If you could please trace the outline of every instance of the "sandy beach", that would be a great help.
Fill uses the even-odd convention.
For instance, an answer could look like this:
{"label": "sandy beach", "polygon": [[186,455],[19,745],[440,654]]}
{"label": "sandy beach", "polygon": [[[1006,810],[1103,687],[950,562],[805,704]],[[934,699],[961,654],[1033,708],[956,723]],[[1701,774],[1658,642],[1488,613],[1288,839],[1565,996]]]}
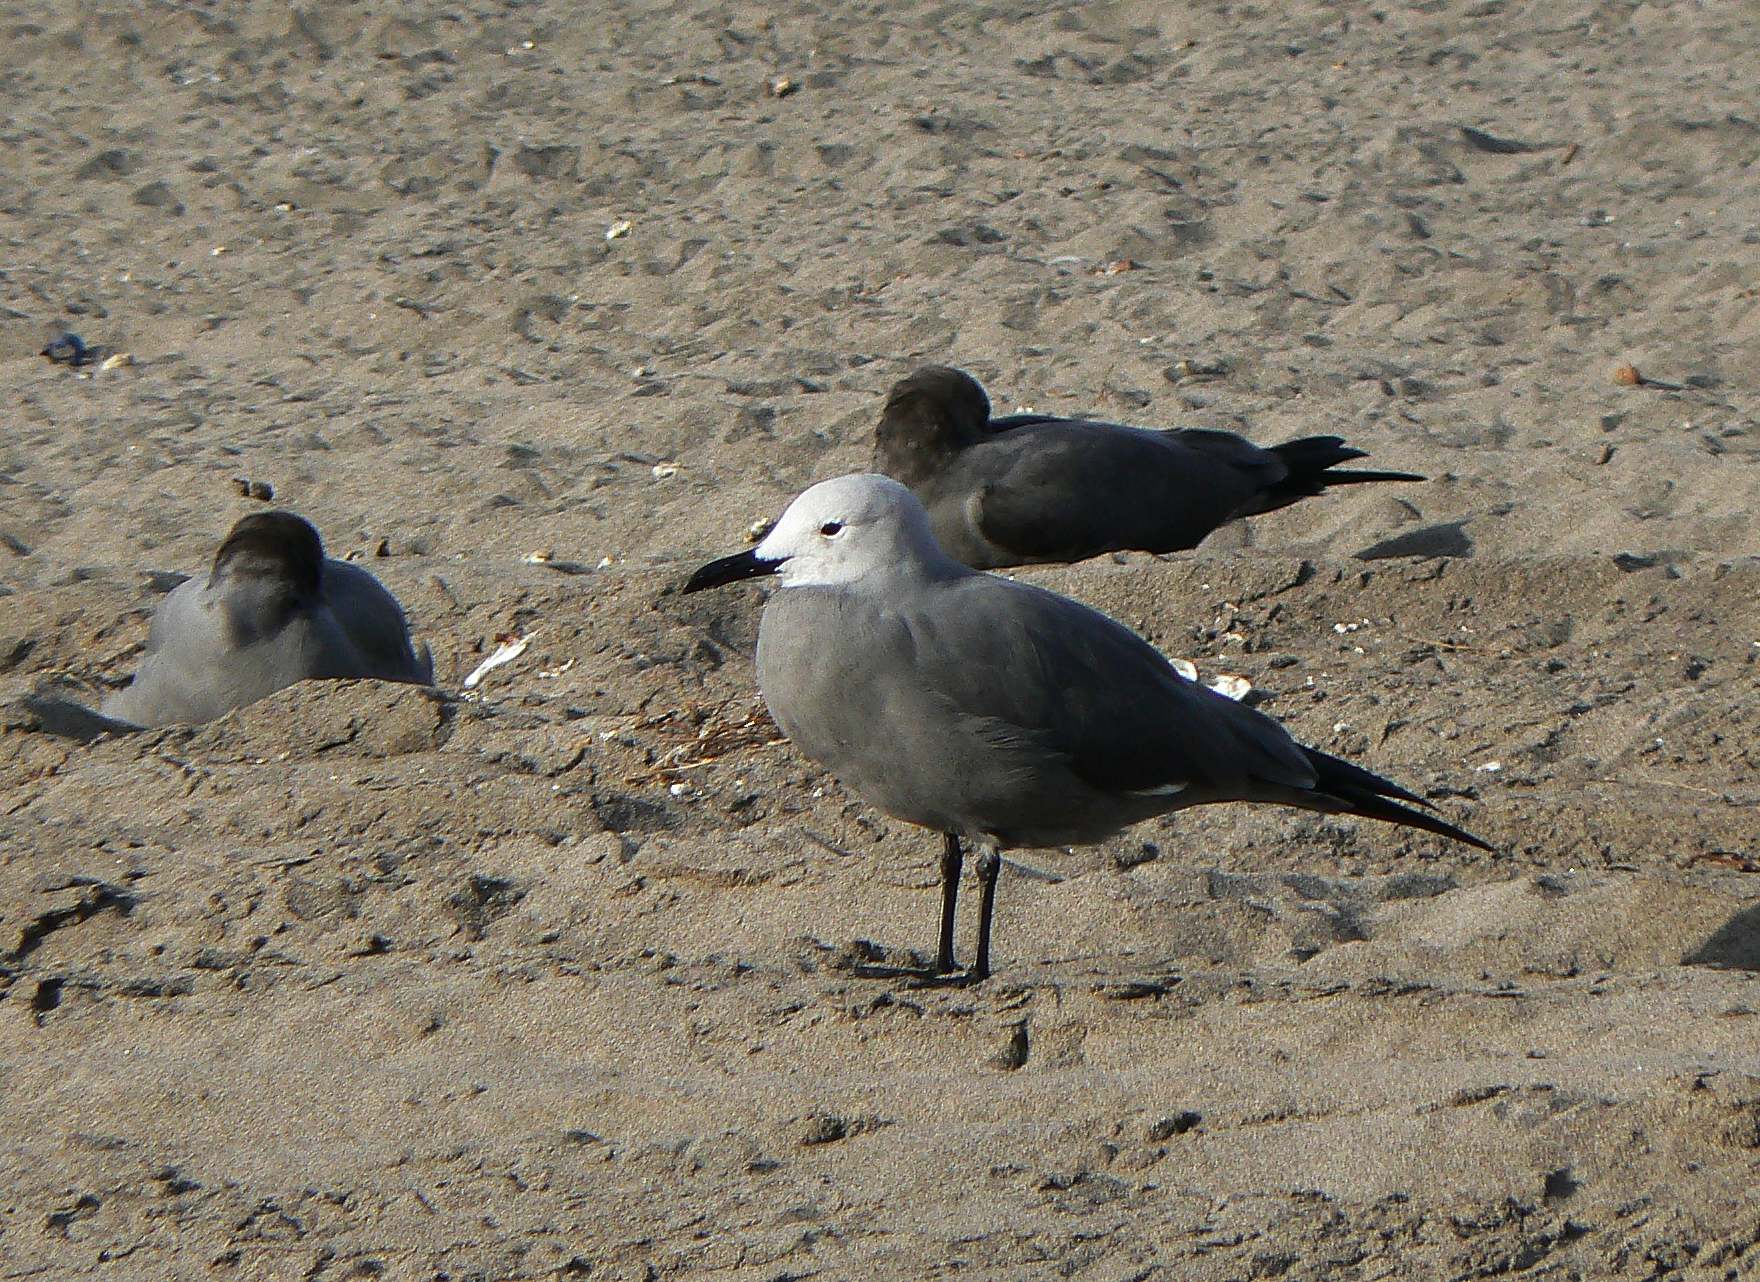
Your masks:
{"label": "sandy beach", "polygon": [[[1746,2],[849,5],[0,4],[6,155],[0,185],[0,1027],[0,1279],[927,1279],[1720,1279],[1760,1277],[1760,395],[1760,10]],[[681,597],[681,581],[814,481],[866,467],[887,386],[927,361],[973,371],[997,405],[1239,431],[1262,443],[1331,432],[1426,483],[1354,486],[1221,531],[1196,552],[1019,572],[1109,613],[1208,676],[1235,672],[1299,739],[1400,780],[1498,848],[1492,855],[1389,826],[1266,807],[1212,807],[1141,825],[1101,848],[1019,852],[1000,889],[994,978],[971,988],[924,987],[889,973],[933,954],[938,841],[873,810],[776,738],[752,673],[761,586]],[[48,733],[20,700],[38,690],[95,705],[136,668],[153,608],[247,512],[291,507],[399,595],[439,687],[307,682],[209,724],[82,742]],[[512,637],[528,647],[464,695],[462,678]],[[95,351],[78,369],[38,355],[64,329]]]}

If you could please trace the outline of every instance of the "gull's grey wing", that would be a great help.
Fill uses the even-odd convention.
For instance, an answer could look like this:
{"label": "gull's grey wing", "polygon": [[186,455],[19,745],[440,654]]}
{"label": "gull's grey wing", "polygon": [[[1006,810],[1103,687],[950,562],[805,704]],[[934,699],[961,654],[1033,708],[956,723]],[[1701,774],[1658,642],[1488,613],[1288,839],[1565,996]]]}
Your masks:
{"label": "gull's grey wing", "polygon": [[1303,750],[1272,719],[1182,677],[1157,650],[1125,627],[1088,607],[1031,586],[982,575],[951,583],[934,598],[934,607],[908,615],[922,677],[964,714],[1014,728],[1065,759],[1077,777],[1104,794],[1134,794],[1179,787],[1201,796],[1250,796],[1258,786],[1311,787],[1315,776]]}
{"label": "gull's grey wing", "polygon": [[[1103,614],[1035,587],[977,574],[961,580],[917,621],[917,664],[924,680],[946,693],[950,702],[1007,740],[1019,735],[1043,752],[1068,761],[1069,772],[1088,792],[1048,788],[1058,801],[1087,811],[1088,831],[1112,831],[1148,815],[1219,801],[1262,801],[1366,817],[1422,829],[1490,850],[1484,841],[1414,806],[1430,808],[1421,797],[1371,772],[1298,743],[1273,719],[1180,676],[1153,647]],[[1041,827],[1026,844],[1058,844],[1066,830]]]}
{"label": "gull's grey wing", "polygon": [[1058,421],[1028,423],[963,451],[955,475],[970,498],[968,518],[985,541],[1009,555],[991,560],[994,566],[1036,561],[1074,562],[1124,548],[1166,553],[1191,548],[1250,504],[1255,494],[1285,471],[1276,457],[1229,433],[1192,430],[1160,432],[1111,424]]}

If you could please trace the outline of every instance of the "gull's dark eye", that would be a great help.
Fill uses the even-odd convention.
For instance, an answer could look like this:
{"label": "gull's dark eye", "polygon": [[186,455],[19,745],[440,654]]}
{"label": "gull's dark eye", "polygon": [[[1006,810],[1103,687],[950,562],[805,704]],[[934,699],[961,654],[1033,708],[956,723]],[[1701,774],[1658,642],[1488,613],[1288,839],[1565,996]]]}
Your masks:
{"label": "gull's dark eye", "polygon": [[843,523],[835,521],[825,522],[819,529],[819,533],[823,536],[828,537],[833,537],[840,533],[843,528]]}

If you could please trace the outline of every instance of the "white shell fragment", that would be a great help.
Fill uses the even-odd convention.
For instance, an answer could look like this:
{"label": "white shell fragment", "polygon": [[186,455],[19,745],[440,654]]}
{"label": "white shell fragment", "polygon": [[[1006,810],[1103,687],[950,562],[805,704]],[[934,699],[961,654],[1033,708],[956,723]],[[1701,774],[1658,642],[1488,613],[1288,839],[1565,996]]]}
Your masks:
{"label": "white shell fragment", "polygon": [[1253,689],[1250,680],[1243,675],[1231,673],[1220,673],[1209,684],[1211,689],[1234,701],[1241,702]]}
{"label": "white shell fragment", "polygon": [[[1242,701],[1252,690],[1251,681],[1245,676],[1234,673],[1219,673],[1214,679],[1206,683],[1210,689],[1234,701]],[[1199,682],[1199,671],[1192,661],[1178,657],[1167,660],[1188,681]]]}
{"label": "white shell fragment", "polygon": [[463,681],[463,688],[467,690],[475,689],[489,672],[521,656],[529,646],[533,633],[502,644],[479,664]]}

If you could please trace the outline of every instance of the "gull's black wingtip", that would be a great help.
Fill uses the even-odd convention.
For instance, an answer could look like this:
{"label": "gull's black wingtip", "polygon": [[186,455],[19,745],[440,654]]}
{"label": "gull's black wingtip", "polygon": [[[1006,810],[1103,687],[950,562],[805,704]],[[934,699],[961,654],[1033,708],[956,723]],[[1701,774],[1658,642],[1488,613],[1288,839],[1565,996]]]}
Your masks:
{"label": "gull's black wingtip", "polygon": [[1495,854],[1495,847],[1473,834],[1432,815],[1377,797],[1349,799],[1353,807],[1349,813],[1403,826],[1417,828]]}
{"label": "gull's black wingtip", "polygon": [[1496,848],[1474,835],[1425,811],[1436,809],[1429,801],[1360,766],[1308,747],[1305,752],[1316,773],[1315,792],[1338,803],[1341,812],[1423,830],[1493,853]]}
{"label": "gull's black wingtip", "polygon": [[1326,486],[1375,482],[1427,482],[1430,478],[1424,475],[1397,471],[1329,469],[1318,474],[1316,478]]}

